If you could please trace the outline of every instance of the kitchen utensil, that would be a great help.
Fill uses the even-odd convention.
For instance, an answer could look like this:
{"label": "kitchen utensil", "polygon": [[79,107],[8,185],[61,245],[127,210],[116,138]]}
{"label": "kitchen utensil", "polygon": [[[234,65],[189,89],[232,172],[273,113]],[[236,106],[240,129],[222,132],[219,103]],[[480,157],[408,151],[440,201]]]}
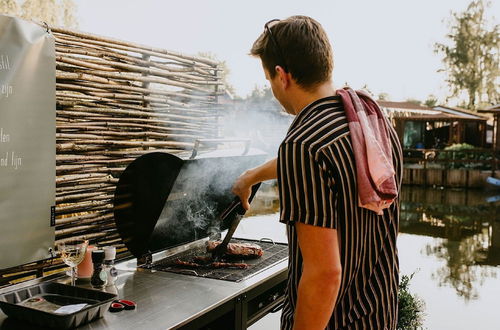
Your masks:
{"label": "kitchen utensil", "polygon": [[[220,217],[221,221],[223,221],[230,217],[234,217],[231,222],[230,226],[221,244],[220,244],[213,250],[212,254],[213,260],[219,260],[226,252],[228,244],[232,237],[241,219],[242,219],[246,212],[239,197],[237,196],[227,209],[222,213]],[[257,192],[261,184],[260,182],[252,187],[252,191],[249,199],[249,203],[251,203]]]}

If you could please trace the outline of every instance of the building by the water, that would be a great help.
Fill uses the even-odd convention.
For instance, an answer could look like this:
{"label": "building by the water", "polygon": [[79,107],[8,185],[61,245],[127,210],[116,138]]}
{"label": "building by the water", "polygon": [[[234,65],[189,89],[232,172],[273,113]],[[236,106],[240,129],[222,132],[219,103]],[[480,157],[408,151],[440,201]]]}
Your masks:
{"label": "building by the water", "polygon": [[409,102],[378,101],[378,103],[390,118],[399,136],[402,146],[406,149],[441,149],[452,144],[461,143],[466,143],[482,149],[491,145],[491,134],[487,134],[488,129],[486,116],[478,114],[462,109],[445,106],[437,106],[432,108]]}

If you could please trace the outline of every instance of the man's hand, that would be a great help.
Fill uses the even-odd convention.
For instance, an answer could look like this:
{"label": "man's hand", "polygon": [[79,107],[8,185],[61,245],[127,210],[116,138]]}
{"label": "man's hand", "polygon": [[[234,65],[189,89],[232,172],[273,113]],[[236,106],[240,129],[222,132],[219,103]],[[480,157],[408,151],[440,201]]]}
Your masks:
{"label": "man's hand", "polygon": [[232,188],[232,192],[239,197],[245,210],[250,209],[249,198],[251,194],[252,181],[252,175],[250,171],[246,171],[237,179]]}
{"label": "man's hand", "polygon": [[249,170],[244,172],[235,182],[232,189],[232,192],[239,197],[242,202],[242,206],[247,210],[251,207],[248,201],[251,194],[251,187],[256,184],[260,182],[277,178],[277,159],[275,158],[260,166]]}
{"label": "man's hand", "polygon": [[298,288],[298,298],[294,320],[294,330],[321,330],[325,329],[332,314],[336,301],[341,282],[341,274],[342,274],[337,234],[337,230],[309,225],[297,222],[295,226],[297,233],[299,246],[303,259],[303,270]]}

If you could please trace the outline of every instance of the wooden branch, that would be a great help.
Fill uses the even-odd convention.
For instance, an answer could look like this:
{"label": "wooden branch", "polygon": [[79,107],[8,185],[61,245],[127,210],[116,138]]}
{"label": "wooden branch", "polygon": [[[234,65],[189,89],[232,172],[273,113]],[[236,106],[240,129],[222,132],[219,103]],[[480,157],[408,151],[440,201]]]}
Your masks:
{"label": "wooden branch", "polygon": [[199,57],[191,56],[186,55],[178,52],[168,51],[164,49],[152,47],[105,37],[100,36],[88,33],[84,33],[79,31],[59,28],[57,27],[50,27],[51,31],[55,34],[57,40],[58,33],[59,34],[67,35],[76,37],[87,40],[91,40],[101,42],[107,45],[115,45],[124,46],[133,49],[137,49],[138,52],[145,51],[161,55],[165,55],[173,58],[177,58],[181,60],[185,60],[196,63],[196,62],[204,64],[213,67],[217,67],[218,63],[214,61]]}
{"label": "wooden branch", "polygon": [[[120,137],[126,139],[151,138],[155,138],[163,140],[182,141],[188,141],[192,142],[197,138],[201,138],[201,135],[175,134],[169,134],[150,131],[116,131],[108,129],[104,129],[98,130],[94,127],[83,127],[76,132],[84,131],[86,134],[76,133],[72,133],[75,131],[68,131],[64,133],[56,133],[56,138],[59,139],[91,139],[96,138],[101,139],[104,137],[110,138],[115,137]],[[75,145],[75,143],[65,143],[65,145]]]}
{"label": "wooden branch", "polygon": [[91,146],[81,145],[73,143],[59,143],[57,144],[56,145],[56,151],[60,152],[71,151],[90,151],[103,150],[102,146]]}
{"label": "wooden branch", "polygon": [[[129,81],[133,81],[155,83],[178,87],[196,91],[203,93],[209,93],[206,89],[186,83],[180,82],[170,79],[161,77],[157,77],[145,76],[129,73],[121,72],[113,72],[93,70],[90,73],[94,76],[111,79],[115,79]],[[73,74],[80,74],[84,73],[80,71]],[[58,78],[57,74],[61,71],[56,71],[56,78]]]}
{"label": "wooden branch", "polygon": [[[165,122],[173,124],[172,123],[176,125],[182,123],[193,123],[190,125],[195,125],[199,123],[213,122],[215,118],[208,116],[203,116],[192,117],[184,115],[180,115],[172,113],[164,112],[148,111],[142,110],[145,108],[139,107],[140,110],[126,110],[114,108],[100,107],[91,108],[89,107],[74,107],[69,111],[84,111],[85,113],[108,114],[120,115],[124,115],[128,117],[133,117],[129,119],[132,120],[137,116],[140,117],[154,117],[161,118],[176,119],[175,122]],[[181,119],[182,121],[176,121]]]}
{"label": "wooden branch", "polygon": [[105,51],[89,47],[84,43],[78,43],[79,48],[71,47],[60,44],[56,45],[56,54],[59,55],[70,54],[87,56],[89,58],[100,58],[112,61],[120,60],[127,63],[132,63],[143,66],[152,66],[166,71],[177,72],[195,73],[200,77],[214,78],[216,76],[208,71],[197,68],[199,70],[193,70],[196,68],[168,64],[151,60],[144,60],[140,57],[132,56],[129,54],[108,49]]}
{"label": "wooden branch", "polygon": [[[113,109],[99,108],[85,108],[84,111],[80,111],[80,108],[74,108],[78,111],[66,111],[56,110],[56,114],[61,115],[72,116],[76,117],[93,116],[102,116],[105,114],[109,114],[135,116],[149,117],[168,118],[179,118],[179,116],[160,113],[152,113],[150,114],[146,112],[141,111],[129,110]],[[183,126],[187,128],[197,129],[201,128],[199,124],[191,122],[187,122],[172,120],[162,120],[161,123],[163,124],[179,126]],[[128,121],[133,122],[139,121],[138,118],[127,118]]]}
{"label": "wooden branch", "polygon": [[62,239],[57,239],[55,242],[56,245],[59,244],[70,242],[70,241],[75,239],[88,240],[94,240],[98,238],[105,237],[109,234],[105,233],[92,233],[90,234],[82,235],[70,237]]}
{"label": "wooden branch", "polygon": [[131,86],[121,85],[111,85],[103,83],[96,83],[80,81],[74,81],[70,83],[64,83],[58,82],[56,85],[57,88],[61,90],[118,90],[134,92],[155,95],[162,95],[170,97],[192,100],[209,102],[213,102],[214,98],[208,95],[206,96],[200,96],[178,92],[149,88],[144,88]]}
{"label": "wooden branch", "polygon": [[188,148],[186,149],[169,149],[157,148],[159,149],[135,150],[125,150],[107,151],[103,151],[99,153],[109,156],[122,157],[135,157],[133,158],[128,158],[133,160],[136,157],[149,153],[154,152],[162,152],[175,154],[180,152],[184,150],[192,150]]}
{"label": "wooden branch", "polygon": [[89,68],[102,71],[107,71],[111,72],[116,71],[120,71],[118,70],[108,66],[103,66],[87,62],[83,60],[79,60],[66,56],[56,56],[56,61],[59,62],[70,64],[83,67],[85,68]]}
{"label": "wooden branch", "polygon": [[110,79],[85,73],[76,73],[60,71],[56,71],[56,79],[59,80],[76,80],[89,81],[98,83],[109,84],[114,84],[118,85],[118,83]]}
{"label": "wooden branch", "polygon": [[[74,122],[70,124],[63,124],[57,125],[58,131],[66,131],[66,129],[76,129],[80,131],[89,131],[101,129],[101,130],[123,133],[113,129],[121,127],[125,129],[133,129],[139,132],[144,132],[144,134],[157,134],[155,131],[164,132],[159,134],[163,134],[163,136],[169,136],[175,139],[179,138],[179,139],[183,138],[190,139],[203,138],[205,135],[198,134],[176,133],[172,133],[172,131],[178,131],[180,130],[172,127],[159,126],[144,124],[127,122],[121,123],[115,123],[104,121],[106,122],[98,123],[103,125],[98,127],[98,124],[94,123],[89,124],[89,126],[86,126],[86,122]],[[197,132],[194,130],[187,130],[192,133]],[[128,133],[131,131],[123,132],[124,133]]]}
{"label": "wooden branch", "polygon": [[[92,184],[88,184],[86,185],[68,185],[60,187],[57,187],[56,197],[72,196],[77,194],[90,192],[91,193],[96,193],[98,192],[102,194],[106,194],[111,195],[115,193],[116,185]],[[95,188],[87,188],[92,186],[95,186]],[[60,190],[62,189],[68,189],[66,190]],[[96,189],[99,188],[99,190]]]}
{"label": "wooden branch", "polygon": [[83,202],[77,203],[72,203],[68,205],[64,205],[56,206],[56,214],[71,213],[69,212],[75,213],[76,210],[80,210],[80,211],[89,209],[90,208],[99,209],[98,207],[112,208],[114,206],[113,205],[106,202],[96,201],[87,201]]}
{"label": "wooden branch", "polygon": [[99,214],[101,213],[94,213],[87,217],[83,216],[75,216],[62,219],[56,219],[56,225],[57,227],[66,225],[70,225],[74,223],[83,224],[105,221],[113,221],[114,216],[112,213],[101,215]]}
{"label": "wooden branch", "polygon": [[60,176],[57,178],[56,179],[56,185],[59,184],[65,183],[65,182],[78,180],[83,179],[93,178],[100,177],[107,177],[107,175],[103,174],[95,174],[89,173],[91,174],[81,174]]}
{"label": "wooden branch", "polygon": [[144,65],[142,66],[120,62],[107,60],[92,60],[88,59],[71,57],[67,55],[63,56],[57,54],[56,61],[60,62],[97,70],[113,72],[114,71],[121,71],[117,69],[123,69],[132,72],[147,74],[153,76],[157,76],[181,81],[185,81],[196,84],[207,85],[223,85],[223,82],[219,80],[215,75],[210,78],[187,74],[189,73],[172,72],[168,70],[164,70],[157,68],[149,68]]}
{"label": "wooden branch", "polygon": [[[73,200],[81,200],[86,199],[89,197],[93,197],[102,196],[102,192],[95,192],[93,193],[83,193],[71,195],[68,195],[60,197],[56,197],[56,203],[61,203]],[[110,194],[109,197],[110,195],[112,199],[112,197]]]}

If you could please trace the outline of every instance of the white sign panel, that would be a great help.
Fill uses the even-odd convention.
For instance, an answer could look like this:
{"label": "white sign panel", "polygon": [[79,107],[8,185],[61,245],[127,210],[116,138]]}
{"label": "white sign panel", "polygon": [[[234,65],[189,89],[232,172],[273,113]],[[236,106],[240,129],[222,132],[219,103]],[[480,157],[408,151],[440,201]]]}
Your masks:
{"label": "white sign panel", "polygon": [[54,37],[43,28],[33,23],[9,16],[0,15],[0,269],[6,268],[46,258],[48,254],[46,250],[54,244],[54,229],[51,225],[51,208],[55,203],[55,107],[55,58]]}

